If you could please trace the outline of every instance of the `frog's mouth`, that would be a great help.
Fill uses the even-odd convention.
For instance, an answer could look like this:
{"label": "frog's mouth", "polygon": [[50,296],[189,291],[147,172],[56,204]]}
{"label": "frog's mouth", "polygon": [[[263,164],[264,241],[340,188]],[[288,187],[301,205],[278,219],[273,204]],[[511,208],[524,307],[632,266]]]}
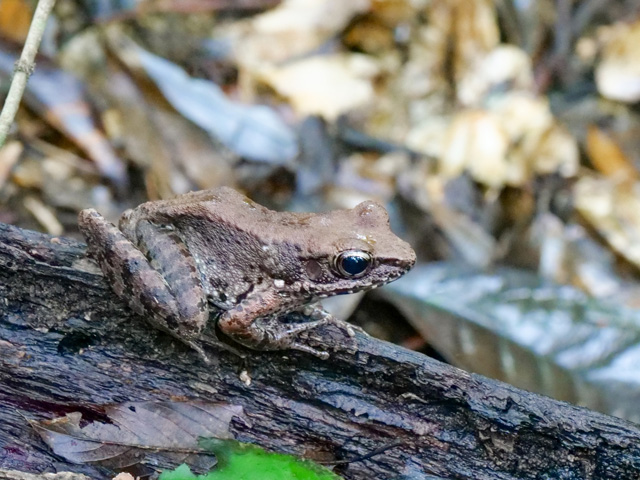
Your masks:
{"label": "frog's mouth", "polygon": [[411,269],[415,262],[414,262],[409,265],[399,262],[395,259],[388,262],[380,262],[376,268],[379,268],[383,265],[391,266],[392,270],[387,272],[384,276],[384,280],[380,279],[379,277],[374,281],[368,284],[358,284],[350,287],[340,288],[335,288],[325,293],[319,293],[315,295],[318,298],[325,298],[338,295],[344,295],[362,292],[370,291],[394,281],[401,277]]}

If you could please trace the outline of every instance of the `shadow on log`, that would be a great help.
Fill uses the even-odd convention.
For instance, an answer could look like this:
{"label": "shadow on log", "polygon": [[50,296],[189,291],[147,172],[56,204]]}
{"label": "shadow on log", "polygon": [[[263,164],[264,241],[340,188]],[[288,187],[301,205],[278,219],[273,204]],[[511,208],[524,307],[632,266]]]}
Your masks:
{"label": "shadow on log", "polygon": [[[244,361],[228,352],[209,350],[213,365],[205,365],[196,353],[132,315],[110,291],[95,265],[85,258],[82,244],[0,224],[0,468],[34,472],[72,471],[103,479],[109,472],[99,466],[69,464],[52,454],[26,420],[50,418],[74,411],[90,412],[107,403],[150,400],[201,399],[242,405],[252,425],[232,421],[231,430],[238,440],[322,461],[354,459],[391,444],[396,446],[365,460],[338,465],[334,471],[348,479],[427,479],[431,475],[460,479],[640,479],[640,428],[628,422],[531,393],[460,370],[411,351],[358,334],[358,352],[354,354],[347,348],[334,348],[328,361],[297,352],[249,353]],[[330,325],[309,340],[327,348],[340,343],[340,335]],[[251,379],[249,386],[239,379],[239,372],[246,369]]]}

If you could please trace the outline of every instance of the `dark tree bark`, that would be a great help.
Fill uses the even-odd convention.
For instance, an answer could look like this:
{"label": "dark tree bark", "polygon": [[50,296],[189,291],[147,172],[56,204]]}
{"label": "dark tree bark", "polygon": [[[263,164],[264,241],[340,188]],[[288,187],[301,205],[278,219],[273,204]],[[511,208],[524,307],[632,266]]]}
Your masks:
{"label": "dark tree bark", "polygon": [[[297,352],[249,353],[244,361],[228,352],[209,349],[214,364],[206,366],[196,353],[132,315],[111,292],[94,265],[84,257],[84,246],[69,239],[55,238],[1,224],[0,235],[0,467],[34,473],[46,471],[74,471],[104,479],[108,472],[100,466],[68,464],[51,453],[26,420],[50,418],[72,411],[98,411],[103,404],[130,401],[187,399],[196,398],[242,405],[252,426],[233,421],[230,429],[238,440],[320,460],[341,460],[363,456],[388,444],[395,446],[369,459],[337,466],[335,471],[349,479],[421,479],[430,474],[459,479],[636,479],[640,477],[640,428],[628,422],[540,396],[451,367],[419,354],[358,334],[358,353],[340,347],[325,361]],[[326,327],[309,340],[317,346],[339,344],[344,335],[333,327]],[[250,386],[242,382],[238,373],[244,369],[251,375]]]}

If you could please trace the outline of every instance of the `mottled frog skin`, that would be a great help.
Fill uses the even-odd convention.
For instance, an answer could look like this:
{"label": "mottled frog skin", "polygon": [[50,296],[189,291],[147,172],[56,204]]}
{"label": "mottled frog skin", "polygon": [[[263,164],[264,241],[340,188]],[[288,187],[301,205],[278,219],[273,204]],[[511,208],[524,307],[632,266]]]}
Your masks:
{"label": "mottled frog skin", "polygon": [[408,271],[415,263],[415,254],[410,245],[391,233],[387,211],[376,202],[366,201],[352,209],[318,213],[275,212],[259,205],[230,187],[189,193],[169,200],[147,202],[123,213],[118,229],[93,209],[82,210],[79,217],[79,227],[86,239],[90,254],[98,263],[115,292],[134,311],[196,349],[206,358],[198,340],[210,317],[216,314],[220,330],[238,343],[256,350],[299,349],[324,358],[329,355],[297,340],[298,333],[335,320],[319,308],[312,308],[314,321],[293,324],[278,321],[279,316],[300,309],[324,297],[372,289],[396,279]]}

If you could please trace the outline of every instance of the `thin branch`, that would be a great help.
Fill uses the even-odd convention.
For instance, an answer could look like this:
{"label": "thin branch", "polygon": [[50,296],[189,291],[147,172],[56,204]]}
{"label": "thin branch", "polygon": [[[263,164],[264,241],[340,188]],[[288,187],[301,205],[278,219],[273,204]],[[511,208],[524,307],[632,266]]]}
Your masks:
{"label": "thin branch", "polygon": [[39,0],[31,24],[20,59],[16,63],[12,80],[0,117],[0,148],[4,144],[10,128],[13,122],[26,86],[28,78],[35,69],[35,65],[34,60],[42,39],[47,21],[55,3],[55,0]]}

